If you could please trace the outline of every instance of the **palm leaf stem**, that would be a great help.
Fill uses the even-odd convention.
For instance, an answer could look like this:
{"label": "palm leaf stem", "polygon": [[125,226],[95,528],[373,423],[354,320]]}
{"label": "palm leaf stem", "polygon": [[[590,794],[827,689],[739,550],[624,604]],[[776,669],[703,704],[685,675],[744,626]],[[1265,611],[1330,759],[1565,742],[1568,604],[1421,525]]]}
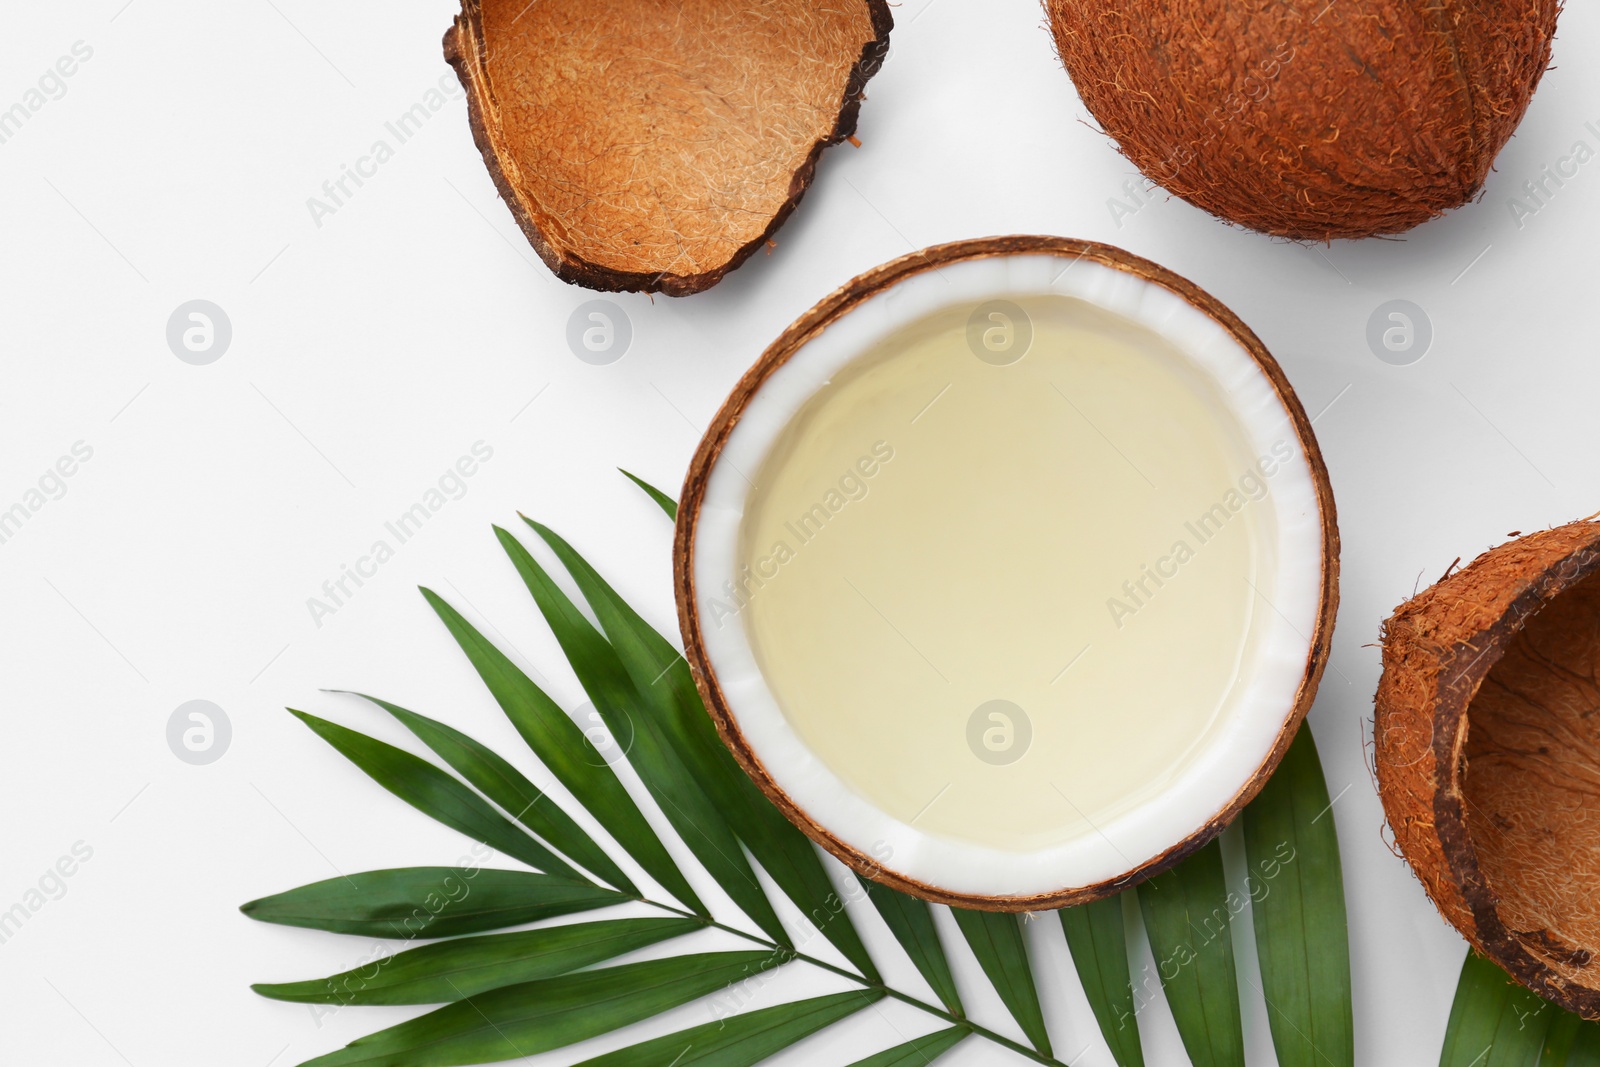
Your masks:
{"label": "palm leaf stem", "polygon": [[1046,1056],[1027,1046],[974,1022],[969,1018],[951,1013],[943,1007],[929,1003],[893,988],[883,981],[875,981],[857,973],[794,950],[760,936],[680,908],[640,897],[633,898],[644,904],[670,914],[700,922],[705,928],[720,930],[783,955],[789,960],[802,962],[847,979],[865,989],[881,993],[886,997],[904,1003],[938,1019],[963,1029],[1018,1054],[1033,1062],[1051,1067],[1072,1067],[1068,1063],[1050,1056]]}

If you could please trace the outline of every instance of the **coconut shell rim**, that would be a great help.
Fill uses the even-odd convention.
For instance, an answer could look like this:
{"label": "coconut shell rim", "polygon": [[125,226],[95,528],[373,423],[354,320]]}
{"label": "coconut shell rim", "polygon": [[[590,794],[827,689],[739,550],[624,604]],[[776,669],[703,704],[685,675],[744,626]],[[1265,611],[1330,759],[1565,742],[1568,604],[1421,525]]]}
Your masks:
{"label": "coconut shell rim", "polygon": [[[673,547],[673,582],[686,660],[717,731],[745,773],[796,827],[860,875],[927,901],[974,910],[1020,912],[1054,909],[1104,899],[1170,869],[1217,838],[1264,786],[1283,757],[1310,708],[1328,660],[1338,601],[1339,537],[1331,481],[1308,417],[1277,361],[1249,327],[1217,299],[1178,274],[1117,247],[1093,241],[1040,235],[1016,235],[956,241],[909,253],[858,276],[826,296],[781,333],[737,383],[709,425],[691,461],[679,500]],[[1164,287],[1223,325],[1266,375],[1291,422],[1310,469],[1321,513],[1322,567],[1319,609],[1301,681],[1271,750],[1230,801],[1181,841],[1117,878],[1020,897],[957,893],[901,874],[845,842],[815,821],[779,787],[745,738],[715,676],[703,643],[692,564],[696,530],[709,474],[745,407],[763,383],[819,332],[869,298],[918,273],[967,260],[1029,254],[1049,254],[1087,259]]]}
{"label": "coconut shell rim", "polygon": [[849,71],[833,131],[815,142],[791,178],[789,193],[762,232],[715,267],[695,273],[625,271],[606,267],[549,239],[502,168],[483,111],[472,70],[485,62],[486,45],[482,28],[480,0],[461,0],[461,10],[443,36],[442,45],[445,61],[452,67],[465,92],[472,138],[500,196],[540,260],[562,281],[603,292],[660,292],[670,296],[688,296],[711,288],[769,242],[791,215],[814,180],[816,167],[824,150],[851,137],[855,132],[867,82],[879,71],[888,51],[893,19],[886,0],[856,0],[866,5],[875,32]]}
{"label": "coconut shell rim", "polygon": [[[1446,870],[1438,872],[1438,859],[1401,852],[1442,917],[1468,940],[1473,949],[1505,970],[1513,979],[1559,1007],[1591,1019],[1600,1019],[1600,978],[1595,987],[1577,986],[1528,950],[1525,942],[1506,926],[1499,913],[1500,894],[1492,887],[1479,862],[1464,799],[1466,725],[1481,686],[1517,637],[1543,608],[1581,582],[1600,573],[1600,522],[1582,520],[1543,532],[1588,529],[1592,535],[1555,560],[1521,576],[1527,583],[1495,618],[1470,637],[1440,651],[1422,650],[1440,680],[1429,689],[1435,698],[1431,708],[1422,709],[1388,699],[1382,677],[1377,695],[1375,733],[1390,727],[1392,715],[1426,715],[1431,734],[1433,831],[1428,835],[1441,855]],[[1469,582],[1473,574],[1528,537],[1520,537],[1487,550],[1460,571],[1453,572],[1403,603],[1384,624],[1385,676],[1404,668],[1387,660],[1391,630],[1421,594]],[[1392,795],[1425,772],[1408,773],[1416,764],[1391,765],[1382,743],[1376,745],[1375,769],[1380,797],[1390,824],[1406,813]],[[1445,875],[1470,914],[1470,927],[1457,920],[1430,876]]]}

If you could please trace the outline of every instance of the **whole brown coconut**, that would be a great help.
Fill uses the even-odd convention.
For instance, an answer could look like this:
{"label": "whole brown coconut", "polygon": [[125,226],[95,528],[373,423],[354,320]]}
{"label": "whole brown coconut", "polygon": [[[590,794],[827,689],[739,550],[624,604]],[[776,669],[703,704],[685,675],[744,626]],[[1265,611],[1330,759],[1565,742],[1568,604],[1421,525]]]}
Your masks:
{"label": "whole brown coconut", "polygon": [[1402,605],[1383,627],[1383,673],[1376,697],[1376,760],[1380,793],[1395,840],[1441,912],[1478,949],[1538,994],[1591,1019],[1600,1015],[1600,713],[1600,522],[1583,521],[1507,542]]}
{"label": "whole brown coconut", "polygon": [[1149,180],[1216,216],[1271,235],[1321,241],[1400,233],[1477,196],[1496,157],[1518,124],[1548,62],[1561,0],[1045,0],[1058,52],[1089,111]]}
{"label": "whole brown coconut", "polygon": [[820,152],[853,134],[865,83],[881,67],[893,21],[883,0],[464,0],[461,13],[444,37],[445,54],[466,90],[473,136],[502,196],[537,253],[559,277],[591,288],[685,294],[709,288],[771,238],[809,186]]}

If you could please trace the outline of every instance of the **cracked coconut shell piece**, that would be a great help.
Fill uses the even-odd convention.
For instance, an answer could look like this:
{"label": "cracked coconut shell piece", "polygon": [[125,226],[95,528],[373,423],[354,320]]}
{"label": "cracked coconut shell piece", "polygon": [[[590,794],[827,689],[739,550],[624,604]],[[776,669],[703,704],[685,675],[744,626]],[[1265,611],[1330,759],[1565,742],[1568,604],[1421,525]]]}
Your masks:
{"label": "cracked coconut shell piece", "polygon": [[444,38],[445,55],[465,87],[474,139],[505,202],[540,257],[561,279],[599,290],[690,294],[712,286],[772,238],[810,185],[821,150],[853,135],[865,84],[883,63],[892,22],[885,0],[467,0]]}
{"label": "cracked coconut shell piece", "polygon": [[1539,995],[1593,1020],[1600,1016],[1600,820],[1593,816],[1600,798],[1600,522],[1582,521],[1501,544],[1402,605],[1383,627],[1383,672],[1376,698],[1375,748],[1379,790],[1396,842],[1441,913],[1481,952]]}
{"label": "cracked coconut shell piece", "polygon": [[1548,63],[1561,0],[1434,0],[1428,3],[1371,0],[1045,0],[1058,52],[1090,112],[1127,158],[1153,183],[1225,220],[1272,235],[1320,241],[1400,233],[1477,197],[1496,157],[1515,130]]}

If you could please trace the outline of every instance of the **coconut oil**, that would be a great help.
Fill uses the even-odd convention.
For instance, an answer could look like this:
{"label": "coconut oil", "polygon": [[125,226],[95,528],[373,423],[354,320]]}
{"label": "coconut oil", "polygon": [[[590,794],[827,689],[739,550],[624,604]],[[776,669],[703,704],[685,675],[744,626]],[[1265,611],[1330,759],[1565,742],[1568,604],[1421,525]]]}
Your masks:
{"label": "coconut oil", "polygon": [[934,835],[1020,852],[1079,838],[1158,792],[1189,765],[1243,683],[1253,613],[1270,610],[1258,575],[1271,529],[1270,481],[1290,444],[1256,455],[1213,388],[1178,351],[1144,328],[1071,298],[1040,295],[946,310],[900,330],[852,363],[802,406],[754,473],[740,530],[740,578],[716,611],[744,626],[763,676],[796,734],[842,782],[887,814]]}

